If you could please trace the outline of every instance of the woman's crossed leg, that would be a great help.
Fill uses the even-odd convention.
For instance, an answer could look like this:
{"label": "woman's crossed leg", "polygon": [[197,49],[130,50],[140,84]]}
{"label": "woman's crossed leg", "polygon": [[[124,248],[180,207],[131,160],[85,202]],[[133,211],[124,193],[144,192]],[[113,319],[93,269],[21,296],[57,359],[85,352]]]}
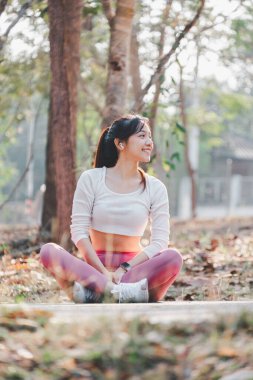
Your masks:
{"label": "woman's crossed leg", "polygon": [[[84,261],[77,258],[55,243],[47,243],[42,248],[40,254],[40,261],[47,270],[53,275],[60,286],[70,295],[72,286],[75,281],[95,292],[99,294],[104,294],[108,284],[108,280],[106,276]],[[162,299],[170,286],[174,281],[180,270],[182,265],[182,258],[179,252],[174,249],[167,249],[160,252],[150,259],[130,269],[131,270],[123,275],[121,282],[128,283],[133,283],[141,280],[146,277],[148,281],[149,297],[149,301],[154,302]]]}

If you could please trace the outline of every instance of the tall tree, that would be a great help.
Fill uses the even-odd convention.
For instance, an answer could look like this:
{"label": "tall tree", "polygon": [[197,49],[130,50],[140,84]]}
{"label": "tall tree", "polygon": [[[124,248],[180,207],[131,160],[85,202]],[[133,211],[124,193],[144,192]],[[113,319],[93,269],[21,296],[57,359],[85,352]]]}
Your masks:
{"label": "tall tree", "polygon": [[[198,20],[203,10],[205,4],[205,0],[199,0],[199,4],[194,16],[184,27],[177,35],[169,51],[161,56],[158,62],[157,66],[145,87],[143,88],[139,97],[135,102],[133,109],[137,112],[142,112],[144,105],[144,98],[152,86],[156,84],[164,73],[166,69],[166,66],[175,52],[178,48],[181,42],[189,32]],[[166,7],[167,7],[168,13],[171,3],[169,1]],[[166,8],[165,11],[166,13]]]}
{"label": "tall tree", "polygon": [[[166,29],[167,23],[169,16],[170,11],[173,0],[166,0],[165,6],[162,14],[160,28],[160,34],[158,52],[158,60],[160,60],[164,53],[164,47],[166,36]],[[149,117],[150,121],[150,125],[153,136],[154,132],[155,125],[158,109],[159,103],[159,99],[164,76],[162,75],[157,78],[154,84],[155,85],[155,89],[153,98],[150,109],[150,113]],[[166,174],[163,169],[161,151],[157,149],[157,145],[155,142],[154,146],[154,150],[153,154],[155,154],[156,158],[153,164],[154,169],[161,179],[165,182],[166,180]]]}
{"label": "tall tree", "polygon": [[180,109],[180,114],[183,126],[185,128],[184,143],[184,150],[185,162],[188,174],[190,178],[191,184],[191,217],[194,218],[196,217],[196,204],[197,200],[196,177],[196,170],[193,168],[192,163],[190,159],[190,155],[189,151],[190,147],[189,140],[189,127],[186,112],[186,105],[184,88],[183,73],[183,69],[178,60],[178,62],[180,69],[180,82],[179,87]]}
{"label": "tall tree", "polygon": [[[160,34],[158,53],[158,57],[159,61],[162,57],[164,52],[164,46],[166,35],[166,30],[167,22],[173,0],[166,0],[166,2],[161,19]],[[152,103],[151,105],[150,116],[150,124],[152,132],[153,132],[154,126],[155,124],[158,107],[160,94],[161,90],[161,86],[163,81],[163,77],[162,75],[156,79],[154,84],[155,86],[155,90]]]}
{"label": "tall tree", "polygon": [[103,9],[109,23],[110,29],[110,41],[108,63],[108,74],[106,88],[106,102],[103,114],[102,128],[108,126],[112,121],[123,113],[125,109],[127,90],[127,80],[129,65],[130,47],[132,24],[136,0],[118,0],[116,6],[116,10],[114,10],[110,0],[102,0]]}
{"label": "tall tree", "polygon": [[49,31],[50,50],[51,76],[50,109],[48,132],[47,161],[46,195],[45,198],[43,216],[52,214],[48,211],[56,206],[56,216],[53,223],[54,231],[54,238],[64,246],[68,245],[69,237],[69,230],[72,200],[76,182],[75,177],[76,135],[77,89],[80,66],[80,46],[81,18],[82,0],[76,0],[71,1],[65,0],[58,0],[60,1],[49,0]]}
{"label": "tall tree", "polygon": [[131,37],[130,52],[130,72],[132,85],[132,89],[134,101],[137,101],[141,95],[142,86],[141,82],[141,78],[140,69],[141,64],[139,56],[139,42],[137,36],[139,31],[138,29],[138,25],[133,25]]}

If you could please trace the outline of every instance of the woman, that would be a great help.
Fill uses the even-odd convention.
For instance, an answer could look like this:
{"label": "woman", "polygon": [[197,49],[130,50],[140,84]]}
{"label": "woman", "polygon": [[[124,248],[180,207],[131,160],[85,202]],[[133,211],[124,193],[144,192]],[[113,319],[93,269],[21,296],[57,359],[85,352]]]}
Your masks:
{"label": "woman", "polygon": [[[107,296],[120,302],[152,302],[161,300],[169,287],[174,281],[182,266],[182,257],[176,249],[168,249],[169,229],[169,212],[168,195],[165,185],[158,179],[145,173],[139,166],[139,162],[149,163],[153,147],[153,143],[148,119],[140,116],[128,115],[113,122],[111,126],[102,132],[96,152],[94,168],[84,171],[78,181],[73,201],[71,232],[72,239],[85,261],[75,257],[56,244],[50,243],[44,245],[41,250],[40,257],[42,263],[49,272],[54,275],[59,284],[69,295],[72,300],[79,303],[100,302]],[[150,217],[151,224],[151,241],[148,246],[142,247],[140,241]]]}

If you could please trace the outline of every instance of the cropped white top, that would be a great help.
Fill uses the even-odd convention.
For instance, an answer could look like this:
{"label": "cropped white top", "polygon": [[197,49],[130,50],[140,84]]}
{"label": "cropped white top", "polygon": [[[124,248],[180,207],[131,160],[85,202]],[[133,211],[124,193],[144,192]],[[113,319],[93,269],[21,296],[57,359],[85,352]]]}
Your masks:
{"label": "cropped white top", "polygon": [[128,193],[116,193],[109,189],[105,183],[106,167],[90,169],[83,172],[78,181],[73,200],[71,232],[72,241],[76,244],[81,239],[89,237],[89,228],[107,233],[117,234],[129,236],[142,236],[150,219],[151,233],[150,244],[142,250],[150,258],[162,250],[168,247],[169,234],[170,230],[169,223],[169,203],[167,190],[164,184],[159,180],[153,176],[146,174],[146,189],[141,188],[136,191]]}

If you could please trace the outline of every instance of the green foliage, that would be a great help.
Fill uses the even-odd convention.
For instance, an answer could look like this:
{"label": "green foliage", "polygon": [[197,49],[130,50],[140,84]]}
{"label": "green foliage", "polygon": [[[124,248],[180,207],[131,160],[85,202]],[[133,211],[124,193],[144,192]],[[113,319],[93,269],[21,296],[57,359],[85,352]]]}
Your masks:
{"label": "green foliage", "polygon": [[172,162],[175,158],[179,163],[180,159],[180,155],[179,152],[174,152],[171,157]]}
{"label": "green foliage", "polygon": [[[26,133],[31,103],[36,98],[49,99],[49,57],[47,0],[35,0],[24,17],[26,24],[30,29],[30,33],[26,33],[26,28],[6,41],[3,58],[0,65],[0,79],[2,86],[0,110],[0,136],[4,133],[4,139],[0,144],[0,195],[21,172],[26,159],[25,151]],[[101,2],[97,0],[87,0],[83,6],[84,25],[81,38],[81,76],[79,90],[79,104],[77,138],[77,175],[82,170],[90,167],[100,132],[100,127],[105,98],[105,94],[109,40],[109,26],[103,13]],[[253,129],[251,121],[253,116],[252,97],[244,92],[226,90],[212,78],[209,82],[200,82],[201,95],[198,107],[191,107],[192,88],[187,89],[189,101],[187,105],[187,117],[189,126],[198,126],[201,131],[201,164],[207,159],[207,152],[222,143],[222,132],[229,130],[236,130],[253,136]],[[161,151],[163,168],[168,175],[175,170],[178,174],[183,165],[185,130],[180,121],[178,94],[178,76],[171,70],[167,70],[160,77],[161,93],[159,107],[155,129],[156,141]],[[140,48],[141,74],[144,85],[157,63],[161,25],[161,20],[164,4],[154,4],[154,2],[145,1],[137,3],[136,19],[138,38]],[[221,58],[229,65],[234,55],[245,67],[245,62],[252,62],[252,10],[250,6],[242,16],[227,21],[227,49],[223,50]],[[196,10],[199,2],[182,2],[176,1],[171,8],[167,23],[165,52],[171,47],[177,33]],[[11,54],[11,43],[18,38],[30,48],[29,53]],[[36,155],[40,165],[40,174],[43,178],[43,168],[45,143],[44,136]],[[209,34],[203,33],[198,43],[203,44],[205,38],[210,42],[220,38],[220,33],[210,28]],[[210,4],[208,2],[205,15],[199,20],[200,26],[206,26],[207,20],[211,24],[214,20]],[[17,10],[24,2],[8,2],[7,13],[10,20],[14,18]],[[143,116],[149,116],[151,104],[146,102]],[[35,39],[36,33],[42,33],[44,41],[37,43]],[[129,111],[133,103],[132,91],[129,91],[128,107]],[[40,127],[46,130],[46,118]],[[86,20],[90,20],[89,29],[85,27]],[[206,45],[201,54],[205,54],[208,49]],[[42,113],[48,114],[45,106]],[[195,36],[198,28],[190,36]],[[10,123],[11,127],[5,132],[6,128]],[[185,40],[185,46],[190,42]],[[252,91],[250,84],[248,92]]]}
{"label": "green foliage", "polygon": [[167,177],[170,178],[171,171],[175,171],[178,169],[178,165],[182,160],[183,151],[181,147],[184,145],[184,138],[186,131],[184,127],[176,120],[175,122],[172,122],[172,126],[168,129],[170,130],[165,129],[161,135],[160,133],[160,141],[163,142],[162,155],[163,159],[162,160],[162,165]]}
{"label": "green foliage", "polygon": [[1,203],[4,201],[6,197],[3,193],[3,191],[6,185],[14,178],[17,173],[17,169],[16,168],[12,166],[12,164],[4,162],[1,159],[0,164],[0,201]]}
{"label": "green foliage", "polygon": [[18,304],[21,303],[21,304],[25,302],[26,302],[26,294],[24,293],[23,293],[16,295],[14,298],[14,302]]}
{"label": "green foliage", "polygon": [[237,119],[237,120],[241,117],[243,117],[245,113],[247,114],[252,109],[253,103],[253,98],[249,96],[243,95],[245,94],[231,93],[222,93],[219,97],[220,104],[221,110],[223,107],[223,117],[225,121],[233,121]]}
{"label": "green foliage", "polygon": [[15,368],[10,368],[8,373],[6,375],[5,379],[8,380],[25,380],[25,378],[26,374],[24,370],[22,370]]}
{"label": "green foliage", "polygon": [[172,136],[174,136],[176,140],[179,144],[184,145],[184,134],[186,133],[186,129],[177,121],[176,121],[173,127],[171,132]]}
{"label": "green foliage", "polygon": [[172,132],[176,134],[178,130],[184,133],[186,132],[186,130],[182,125],[177,122],[176,123],[175,133],[174,131]]}
{"label": "green foliage", "polygon": [[3,85],[2,90],[3,101],[0,105],[0,164],[0,201],[5,199],[4,193],[9,192],[14,185],[14,181],[19,177],[25,168],[27,157],[27,130],[31,116],[36,110],[32,110],[34,106],[37,107],[37,98],[47,97],[49,90],[49,67],[47,54],[43,52],[38,52],[36,58],[27,57],[23,57],[22,61],[5,60],[0,63],[0,80]]}
{"label": "green foliage", "polygon": [[220,88],[219,84],[212,80],[212,85],[206,84],[208,85],[202,87],[200,98],[201,102],[198,108],[189,108],[188,113],[189,125],[197,125],[201,131],[201,142],[205,145],[206,149],[211,149],[222,144],[222,134],[227,131],[232,131],[246,135],[253,138],[253,129],[249,127],[253,114],[253,97],[241,93],[224,91]]}
{"label": "green foliage", "polygon": [[102,12],[102,8],[101,1],[95,0],[87,0],[84,5],[83,10],[83,16],[86,17],[87,15],[91,15],[95,16],[101,13]]}
{"label": "green foliage", "polygon": [[252,24],[253,14],[253,10],[252,8],[250,13],[249,9],[247,15],[245,18],[241,18],[232,20],[231,24],[231,28],[233,32],[233,39],[230,40],[231,44],[237,51],[246,56],[251,56],[252,58]]}
{"label": "green foliage", "polygon": [[92,163],[93,157],[101,129],[100,128],[100,124],[101,120],[99,116],[92,106],[88,104],[83,103],[83,106],[80,111],[78,115],[77,140],[77,175],[84,170],[90,168]]}

